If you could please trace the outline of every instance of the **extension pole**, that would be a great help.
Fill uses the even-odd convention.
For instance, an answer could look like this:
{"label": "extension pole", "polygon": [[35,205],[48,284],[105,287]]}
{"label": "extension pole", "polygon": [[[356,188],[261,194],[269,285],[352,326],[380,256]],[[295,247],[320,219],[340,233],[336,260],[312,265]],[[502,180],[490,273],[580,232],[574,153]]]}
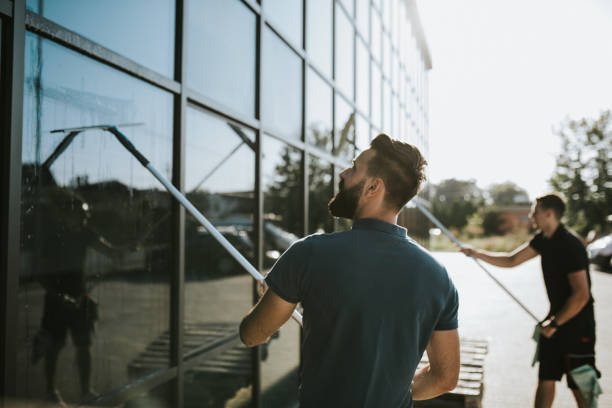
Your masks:
{"label": "extension pole", "polygon": [[[178,200],[191,215],[195,217],[198,221],[215,239],[218,243],[222,245],[237,262],[255,279],[260,283],[264,283],[265,279],[257,269],[251,265],[248,261],[196,208],[174,185],[156,170],[145,156],[140,153],[126,136],[118,130],[116,126],[103,126],[93,126],[85,128],[81,128],[76,130],[83,130],[96,128],[108,131],[113,134],[122,145],[152,174],[167,190],[174,198]],[[297,310],[293,310],[292,318],[302,325],[302,316]],[[73,131],[71,128],[63,131]]]}
{"label": "extension pole", "polygon": [[[481,262],[476,257],[472,256],[471,257],[482,270],[503,290],[535,321],[539,323],[539,320],[534,313],[529,310],[511,291],[483,266]],[[438,220],[421,204],[418,199],[413,200],[416,207],[433,223],[441,230],[461,249],[465,248],[460,241]]]}

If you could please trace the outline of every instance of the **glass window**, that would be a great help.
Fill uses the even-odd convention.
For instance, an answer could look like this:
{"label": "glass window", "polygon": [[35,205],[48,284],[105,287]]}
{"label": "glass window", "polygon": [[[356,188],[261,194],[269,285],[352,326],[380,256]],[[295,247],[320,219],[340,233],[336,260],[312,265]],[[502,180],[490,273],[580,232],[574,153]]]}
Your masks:
{"label": "glass window", "polygon": [[332,13],[333,0],[307,0],[307,48],[310,58],[319,69],[326,75],[331,78],[332,68],[332,22],[333,18]]}
{"label": "glass window", "polygon": [[[264,268],[266,273],[279,256],[304,233],[304,224],[302,155],[300,151],[270,137],[264,136],[262,148],[262,178],[264,198]],[[298,374],[300,350],[300,327],[295,321],[289,321],[281,327],[262,350],[261,375],[262,406],[275,407],[297,405]]]}
{"label": "glass window", "polygon": [[336,23],[336,52],[335,58],[336,74],[335,76],[338,86],[351,101],[354,97],[353,92],[354,70],[354,29],[347,17],[338,7],[336,11],[337,20]]}
{"label": "glass window", "polygon": [[383,65],[384,73],[385,77],[389,79],[391,75],[391,50],[390,41],[389,37],[385,34],[383,36]]}
{"label": "glass window", "polygon": [[369,147],[370,137],[370,128],[369,124],[365,118],[360,115],[356,115],[356,127],[355,125],[356,130],[355,143],[357,151],[360,152],[365,150]]}
{"label": "glass window", "polygon": [[382,90],[381,75],[380,69],[372,60],[371,65],[371,108],[371,119],[374,126],[380,128],[381,126],[381,117],[382,113],[381,108],[381,94]]}
{"label": "glass window", "polygon": [[190,0],[188,4],[187,21],[187,45],[188,49],[186,73],[186,82],[188,86],[232,109],[249,117],[255,117],[255,80],[256,17],[240,0]]}
{"label": "glass window", "polygon": [[381,8],[381,0],[372,0],[372,2],[375,8],[376,7],[379,11]]}
{"label": "glass window", "polygon": [[328,204],[333,196],[332,164],[313,155],[309,155],[309,160],[308,164],[309,170],[309,211],[308,234],[328,232],[333,231],[333,218],[329,215]]}
{"label": "glass window", "polygon": [[311,69],[308,69],[307,80],[308,87],[307,94],[306,131],[306,141],[326,151],[331,152],[333,143],[332,138],[332,88]]}
{"label": "glass window", "polygon": [[342,157],[346,159],[352,159],[354,148],[354,143],[355,115],[351,107],[340,95],[336,94],[335,101],[335,130],[336,136],[334,154]]}
{"label": "glass window", "polygon": [[340,1],[346,10],[348,14],[351,18],[354,16],[354,0],[340,0]]}
{"label": "glass window", "polygon": [[303,0],[266,0],[264,3],[266,18],[269,18],[273,25],[279,29],[281,35],[286,36],[289,41],[295,46],[300,49],[302,48],[303,16]]}
{"label": "glass window", "polygon": [[[394,10],[393,15],[393,31],[392,29],[393,44],[397,50],[399,48],[400,42],[400,27],[404,22],[406,18],[405,10],[401,7],[400,3],[403,3],[403,0],[393,0],[393,6]],[[404,12],[404,14],[401,13]]]}
{"label": "glass window", "polygon": [[263,36],[263,85],[263,101],[262,112],[265,125],[284,136],[295,139],[301,139],[302,93],[302,60],[269,29],[265,28]]}
{"label": "glass window", "polygon": [[[140,64],[148,67],[168,77],[174,77],[175,0],[136,0],[127,2],[123,0],[91,1],[71,0],[58,1],[53,0],[26,0],[27,8],[75,32]],[[143,18],[143,10],[146,10],[146,18]]]}
{"label": "glass window", "polygon": [[367,43],[369,43],[369,11],[370,9],[369,4],[369,0],[357,0],[357,4],[356,17],[357,28]]}
{"label": "glass window", "polygon": [[392,135],[398,135],[393,137],[399,137],[400,133],[400,110],[399,101],[398,99],[395,95],[393,98],[393,120]]}
{"label": "glass window", "polygon": [[383,113],[383,123],[382,128],[383,132],[389,134],[391,129],[391,122],[392,110],[390,104],[391,101],[390,88],[388,81],[384,80],[383,83],[383,103],[382,107]]}
{"label": "glass window", "polygon": [[356,91],[356,103],[360,110],[367,115],[369,115],[369,92],[370,88],[369,71],[369,60],[370,60],[368,51],[364,43],[358,37],[357,42],[357,57],[356,76],[357,74],[356,83],[357,84]]}
{"label": "glass window", "polygon": [[[169,365],[169,344],[171,253],[171,197],[153,176],[106,130],[90,129],[78,133],[50,132],[59,129],[106,124],[138,124],[119,128],[162,175],[170,178],[172,169],[173,95],[28,32],[25,47],[23,147],[22,152],[22,227],[18,334],[20,363],[16,373],[20,398],[44,399],[46,386],[54,384],[69,404],[82,402],[94,396],[81,390],[106,393]],[[52,369],[46,374],[38,361],[45,360]],[[38,59],[43,54],[44,63]]]}
{"label": "glass window", "polygon": [[[207,400],[211,406],[223,406],[238,394],[250,400],[251,368],[251,356],[249,350],[242,345],[237,333],[239,323],[252,304],[253,279],[204,228],[191,215],[187,215],[185,222],[185,342],[184,353],[186,359],[200,358],[201,362],[185,376],[185,398],[187,407]],[[255,138],[253,132],[208,114],[197,108],[187,109],[187,126],[185,155],[185,188],[187,197],[246,259],[253,263],[256,250],[256,232],[254,228],[255,190]],[[224,338],[230,339],[232,347],[210,357],[202,356],[197,349]],[[220,367],[224,367],[223,381],[215,381]]]}
{"label": "glass window", "polygon": [[399,63],[396,52],[391,55],[391,65],[392,75],[393,85],[393,89],[397,94],[399,91]]}
{"label": "glass window", "polygon": [[381,26],[380,15],[376,11],[372,10],[371,17],[371,49],[373,56],[377,62],[381,62]]}
{"label": "glass window", "polygon": [[386,30],[389,34],[390,31],[391,25],[391,18],[392,14],[391,5],[391,0],[383,0],[383,15],[384,19],[383,23],[386,28]]}

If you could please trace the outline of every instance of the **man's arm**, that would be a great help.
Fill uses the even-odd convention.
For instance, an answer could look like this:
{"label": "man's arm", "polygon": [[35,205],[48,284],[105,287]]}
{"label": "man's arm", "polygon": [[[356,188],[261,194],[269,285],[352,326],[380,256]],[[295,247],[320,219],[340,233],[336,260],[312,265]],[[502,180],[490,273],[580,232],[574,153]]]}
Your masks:
{"label": "man's arm", "polygon": [[411,391],[414,400],[421,400],[430,399],[449,391],[455,388],[458,380],[460,368],[460,353],[458,332],[455,328],[454,330],[444,330],[434,331],[427,347],[427,353],[430,363],[415,374]]}
{"label": "man's arm", "polygon": [[467,256],[473,256],[493,265],[501,267],[513,267],[518,265],[537,256],[539,254],[527,243],[525,243],[511,252],[490,252],[469,247],[465,247],[460,250]]}
{"label": "man's arm", "polygon": [[268,289],[259,301],[243,319],[240,325],[240,336],[242,341],[246,346],[251,347],[262,344],[284,324],[291,316],[297,304],[288,302],[275,294],[272,290]]}
{"label": "man's arm", "polygon": [[[590,299],[590,294],[586,270],[581,270],[567,275],[571,289],[571,293],[561,310],[556,315],[553,319],[558,326],[562,325],[578,314]],[[548,338],[549,338],[556,332],[556,328],[552,327],[549,320],[541,329],[541,334]]]}

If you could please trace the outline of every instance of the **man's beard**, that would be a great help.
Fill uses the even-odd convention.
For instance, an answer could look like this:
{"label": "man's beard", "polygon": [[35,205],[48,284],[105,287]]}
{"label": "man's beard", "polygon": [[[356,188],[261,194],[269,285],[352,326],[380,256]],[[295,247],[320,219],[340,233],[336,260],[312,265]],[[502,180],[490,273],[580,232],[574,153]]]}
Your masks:
{"label": "man's beard", "polygon": [[332,216],[350,219],[353,219],[356,211],[360,196],[365,180],[350,188],[346,189],[344,187],[344,181],[341,179],[339,193],[329,201],[328,206],[329,211]]}

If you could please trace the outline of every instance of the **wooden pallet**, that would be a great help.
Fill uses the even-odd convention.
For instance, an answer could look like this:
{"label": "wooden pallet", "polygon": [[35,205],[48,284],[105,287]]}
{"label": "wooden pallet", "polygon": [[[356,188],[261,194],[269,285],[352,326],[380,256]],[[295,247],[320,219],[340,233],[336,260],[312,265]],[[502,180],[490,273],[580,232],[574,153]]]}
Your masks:
{"label": "wooden pallet", "polygon": [[[458,385],[450,392],[431,400],[421,401],[415,401],[415,408],[435,407],[438,408],[456,408],[460,407],[471,408],[481,408],[482,395],[484,390],[484,360],[488,350],[488,342],[484,340],[465,338],[460,339],[461,364]],[[418,367],[419,369],[429,363],[425,354]]]}

